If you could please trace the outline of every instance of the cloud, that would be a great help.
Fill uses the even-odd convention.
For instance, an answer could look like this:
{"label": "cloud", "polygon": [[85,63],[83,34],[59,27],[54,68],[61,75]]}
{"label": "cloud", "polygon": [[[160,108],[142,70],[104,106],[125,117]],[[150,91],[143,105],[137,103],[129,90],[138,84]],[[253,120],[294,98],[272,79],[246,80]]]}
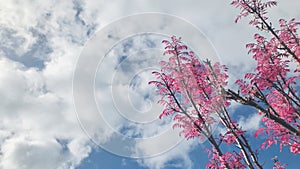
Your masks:
{"label": "cloud", "polygon": [[[0,60],[1,70],[1,74],[0,78],[2,82],[0,88],[0,95],[5,101],[1,103],[1,113],[0,138],[1,151],[0,160],[0,168],[71,168],[79,164],[81,160],[87,156],[91,150],[86,137],[79,126],[75,115],[71,108],[72,103],[56,94],[48,90],[52,90],[45,84],[42,73],[33,68],[28,69],[18,63],[2,58]],[[66,139],[66,148],[64,149],[62,144],[57,140]]]}
{"label": "cloud", "polygon": [[[244,44],[252,40],[252,35],[255,30],[247,26],[245,21],[234,26],[233,21],[237,11],[232,8],[227,1],[196,1],[192,0],[182,1],[146,1],[130,0],[125,2],[120,0],[102,1],[83,1],[79,0],[58,2],[49,0],[37,1],[15,0],[17,1],[1,1],[0,22],[0,65],[1,69],[0,76],[0,95],[2,99],[0,103],[0,168],[75,168],[85,158],[89,155],[91,148],[89,140],[78,124],[72,98],[72,77],[77,58],[86,41],[93,36],[98,28],[102,28],[115,20],[128,15],[144,12],[162,12],[181,17],[192,23],[203,31],[214,46],[222,62],[233,67],[232,74],[239,78],[241,70],[249,70],[252,66],[250,57],[246,55]],[[168,152],[160,156],[140,160],[140,164],[152,168],[159,168],[167,165],[173,159],[180,159],[184,161],[182,168],[191,168],[192,164],[187,153],[193,148],[185,142]],[[133,105],[142,110],[148,109],[148,104],[140,105],[151,89],[147,88],[143,80],[133,81],[130,90],[136,89],[130,96]],[[299,2],[286,1],[278,3],[281,7],[272,9],[272,14],[299,18],[299,11],[291,6]],[[133,134],[150,137],[166,129],[158,122],[148,126],[135,126]],[[110,84],[102,82],[96,94],[105,106],[103,108],[104,112],[110,115],[113,103],[105,97],[111,94],[105,89]],[[113,58],[104,65],[101,69],[106,70],[120,62],[119,57],[131,55],[136,49],[129,48],[129,52],[115,51]],[[247,120],[241,117],[240,121],[244,129],[255,130],[259,125],[259,117],[254,115]],[[93,133],[99,135],[100,142],[107,142],[113,135],[112,131],[103,130]],[[118,129],[127,124],[117,116],[110,116],[112,124]],[[136,148],[142,153],[152,152],[147,144],[135,144]],[[130,70],[129,65],[124,62],[123,72],[119,72],[120,80],[127,80],[123,73]],[[175,131],[171,137],[155,144],[158,147],[169,139],[178,139],[177,133]],[[130,83],[120,84],[116,86],[121,92],[128,88]],[[112,76],[111,71],[102,74],[103,80]],[[120,101],[128,101],[129,97],[119,94]],[[99,49],[106,45],[105,41],[98,44]],[[83,118],[90,119],[94,118],[86,113]],[[96,127],[100,127],[96,119],[92,122]],[[154,100],[155,96],[149,96],[148,101]],[[120,106],[126,107],[125,102],[120,102]],[[111,38],[118,38],[116,34],[111,34]],[[142,73],[138,77],[149,78]],[[143,67],[146,63],[138,62]],[[129,23],[134,27],[137,23]],[[82,100],[86,99],[82,96]]]}
{"label": "cloud", "polygon": [[[145,166],[149,168],[150,169],[159,169],[167,167],[177,168],[181,168],[192,169],[193,167],[193,163],[190,157],[189,153],[198,142],[194,141],[183,141],[169,151],[154,157],[141,159],[139,160],[138,161],[141,166]],[[175,137],[164,140],[161,140],[161,143],[158,143],[154,145],[144,146],[143,149],[145,151],[149,150],[158,147],[165,142],[167,142],[174,138]]]}
{"label": "cloud", "polygon": [[[22,63],[28,67],[37,67],[41,69],[44,68],[44,62],[51,60],[49,55],[56,49],[57,38],[61,40],[66,40],[71,44],[83,45],[86,41],[94,32],[98,24],[91,15],[95,12],[90,10],[84,10],[85,6],[79,1],[75,0],[72,2],[60,2],[58,6],[54,1],[44,1],[46,0],[33,3],[29,1],[0,2],[2,9],[0,15],[1,20],[0,23],[0,32],[2,39],[0,40],[4,43],[0,46],[0,51],[4,53],[8,58]],[[58,47],[63,49],[63,46]]]}
{"label": "cloud", "polygon": [[2,38],[0,48],[0,63],[1,67],[0,78],[3,83],[0,84],[0,94],[2,98],[0,112],[1,116],[0,131],[0,168],[55,168],[66,169],[73,168],[80,164],[81,160],[87,157],[91,150],[91,145],[88,138],[79,126],[73,106],[72,97],[72,77],[73,67],[81,46],[93,32],[94,27],[99,23],[93,23],[93,20],[83,19],[80,20],[82,13],[89,14],[79,10],[81,4],[77,4],[70,2],[61,2],[58,6],[51,1],[41,1],[34,3],[27,1],[16,1],[4,3],[0,1],[2,8],[0,14],[0,33]]}
{"label": "cloud", "polygon": [[242,128],[242,129],[247,131],[254,132],[259,128],[261,127],[261,121],[262,115],[257,115],[259,114],[255,113],[246,118],[242,116],[239,118],[238,122]]}

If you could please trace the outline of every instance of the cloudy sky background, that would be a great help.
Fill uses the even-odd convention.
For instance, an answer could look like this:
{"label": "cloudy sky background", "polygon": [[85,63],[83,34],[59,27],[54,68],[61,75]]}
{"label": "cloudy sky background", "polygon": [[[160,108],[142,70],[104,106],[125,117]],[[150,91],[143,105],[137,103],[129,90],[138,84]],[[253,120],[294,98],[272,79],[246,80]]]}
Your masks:
{"label": "cloudy sky background", "polygon": [[[0,97],[0,168],[7,169],[41,169],[61,169],[78,168],[82,169],[97,168],[148,168],[152,169],[167,168],[198,168],[205,164],[206,155],[201,153],[206,143],[200,144],[196,141],[183,141],[169,151],[153,158],[134,159],[122,157],[109,153],[98,147],[97,144],[108,144],[115,135],[111,130],[105,130],[98,120],[99,115],[93,110],[78,115],[81,120],[91,124],[88,129],[84,130],[78,121],[74,105],[72,91],[72,81],[78,59],[84,50],[89,39],[94,37],[106,27],[123,17],[135,14],[150,12],[166,13],[183,19],[200,29],[213,45],[220,61],[229,66],[232,79],[240,78],[243,71],[247,71],[253,68],[253,60],[246,54],[245,43],[251,42],[255,29],[247,25],[247,19],[242,20],[238,25],[233,22],[238,11],[229,5],[230,1],[178,0],[155,1],[121,0],[83,1],[79,0],[67,1],[34,1],[20,0],[6,1],[2,0],[0,14]],[[150,92],[154,89],[146,85],[145,80],[151,79],[146,70],[136,75],[137,71],[149,66],[155,65],[153,57],[158,57],[161,47],[160,40],[161,36],[148,36],[134,36],[115,45],[107,55],[95,77],[95,99],[100,110],[115,131],[135,137],[149,138],[168,131],[170,124],[168,120],[160,121],[155,119],[146,125],[137,125],[127,120],[122,119],[118,113],[131,112],[142,112],[151,108],[150,115],[144,116],[129,114],[135,121],[152,119],[160,108],[150,103],[157,97]],[[281,0],[278,7],[273,8],[270,12],[274,21],[281,16],[288,19],[295,17],[299,21],[300,15],[297,7],[300,2],[289,0]],[[180,139],[174,131],[151,147],[147,144],[132,143],[133,154],[138,153],[144,154],[155,152],[155,148],[163,146],[167,142]],[[239,118],[246,129],[253,130],[259,126],[259,116],[252,115]],[[116,42],[123,40],[117,36],[120,28],[106,37]],[[99,43],[99,55],[103,56],[100,49],[110,43],[103,41]],[[282,159],[293,162],[296,157],[285,157],[283,152]],[[134,28],[146,23],[126,23]],[[80,95],[79,99],[85,100],[90,95]],[[265,161],[269,165],[271,156],[267,155]],[[278,152],[278,148],[271,148],[271,152]],[[131,106],[123,105],[126,101],[130,101]],[[82,86],[87,84],[82,76]],[[116,111],[116,103],[122,111]],[[242,108],[237,108],[233,111],[242,111]],[[114,90],[108,90],[113,84]],[[126,94],[114,91],[125,91]],[[189,38],[183,39],[188,42]],[[152,22],[158,24],[162,22]],[[118,99],[114,100],[111,96]]]}

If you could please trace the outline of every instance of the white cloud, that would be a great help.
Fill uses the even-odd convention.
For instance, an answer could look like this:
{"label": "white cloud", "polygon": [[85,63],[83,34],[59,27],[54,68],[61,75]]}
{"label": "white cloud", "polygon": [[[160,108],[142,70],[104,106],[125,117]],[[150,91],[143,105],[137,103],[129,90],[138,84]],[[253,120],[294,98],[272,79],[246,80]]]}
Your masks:
{"label": "white cloud", "polygon": [[[189,155],[190,152],[196,144],[200,144],[198,142],[194,141],[188,141],[184,140],[176,146],[170,150],[159,155],[154,157],[146,158],[138,160],[141,166],[146,166],[150,169],[161,169],[167,166],[169,167],[172,166],[172,168],[181,168],[192,169],[193,167],[193,163]],[[175,137],[164,140],[161,140],[161,142],[154,145],[144,145],[143,148],[144,151],[154,151],[151,149],[155,148],[154,149],[169,141]],[[179,161],[179,163],[174,163],[174,159]]]}
{"label": "white cloud", "polygon": [[[69,168],[78,164],[81,160],[87,156],[90,151],[90,146],[86,144],[87,139],[81,130],[79,126],[75,115],[71,108],[72,103],[65,99],[62,102],[61,97],[47,90],[43,75],[35,69],[27,69],[20,65],[4,58],[0,58],[1,74],[0,78],[2,82],[0,87],[1,96],[5,102],[1,102],[1,121],[0,130],[2,134],[0,136],[1,153],[0,158],[0,168]],[[55,139],[66,139],[68,148],[63,151],[63,146]]]}
{"label": "white cloud", "polygon": [[[0,94],[2,98],[0,112],[1,116],[0,135],[0,168],[47,168],[51,169],[55,168],[66,169],[73,168],[80,164],[81,160],[88,156],[91,150],[90,144],[89,140],[80,127],[78,123],[74,109],[71,95],[72,87],[72,76],[73,68],[76,58],[80,51],[79,45],[84,43],[87,38],[86,31],[92,28],[76,22],[75,15],[77,11],[73,3],[67,2],[63,2],[58,5],[51,1],[41,1],[34,3],[27,1],[12,1],[8,2],[1,2],[2,9],[0,13],[1,23],[1,30],[8,30],[13,33],[3,31],[2,40],[5,44],[0,46],[1,53],[0,60],[1,69],[0,78],[2,82],[0,85]],[[15,58],[22,57],[26,52],[29,56],[25,56],[24,60],[29,59],[30,55],[34,55],[34,50],[40,50],[38,54],[43,54],[45,48],[38,48],[39,44],[33,32],[37,32],[46,38],[42,42],[48,41],[47,46],[51,51],[46,58],[44,55],[36,56],[47,62],[41,70],[24,66],[22,61],[13,61],[6,58]],[[13,50],[17,47],[17,52],[8,52]],[[86,24],[91,24],[86,19]],[[65,140],[62,142],[57,140]]]}
{"label": "white cloud", "polygon": [[250,116],[251,117],[246,118],[242,116],[240,118],[238,121],[238,122],[242,128],[244,130],[252,132],[256,131],[257,129],[261,127],[261,121],[262,115],[257,115],[259,114],[255,113]]}
{"label": "white cloud", "polygon": [[[252,41],[252,34],[254,30],[246,25],[246,21],[236,25],[232,24],[237,11],[226,1],[196,1],[192,0],[184,1],[146,1],[130,0],[125,2],[120,0],[102,1],[46,1],[0,1],[0,34],[2,38],[0,47],[0,94],[1,98],[0,107],[0,168],[73,168],[81,162],[88,155],[91,150],[88,139],[81,129],[77,121],[72,101],[72,76],[74,65],[83,45],[98,27],[101,22],[101,29],[112,21],[131,14],[143,12],[159,12],[168,13],[186,19],[201,29],[211,41],[215,47],[223,63],[234,66],[232,74],[238,77],[241,68],[249,70],[251,59],[247,54],[243,44]],[[168,161],[178,158],[183,160],[183,168],[191,168],[192,164],[187,153],[193,148],[184,142],[167,153],[157,157],[141,160],[140,164],[155,169],[166,165]],[[298,9],[290,6],[297,6],[294,1],[280,1],[280,7],[273,8],[272,12],[276,17],[280,14],[288,17],[295,16],[299,19]],[[240,121],[244,129],[255,130],[259,125],[260,116],[254,115],[247,119],[241,118]],[[149,126],[142,128],[136,128],[137,132],[142,133],[144,137],[149,137],[166,128]],[[45,65],[41,70],[28,66],[24,63],[31,55],[40,59]],[[99,139],[103,142],[108,141],[112,134],[110,131],[103,131]],[[102,97],[106,112],[111,114],[111,102]],[[146,144],[135,146],[142,152],[154,151]],[[134,95],[131,99],[135,101],[143,99],[143,95]],[[140,91],[146,91],[145,83],[141,83]],[[117,125],[120,119],[111,117],[113,122]],[[42,47],[39,40],[42,36],[45,43]],[[103,78],[109,78],[112,74],[106,73]],[[170,139],[179,138],[176,132]],[[104,91],[103,95],[110,95],[109,91]],[[128,86],[119,86],[122,91]],[[155,143],[156,147],[160,147],[162,143]],[[39,52],[35,52],[32,48],[38,48]],[[56,139],[65,140],[63,144]],[[99,46],[104,46],[106,42],[102,42]],[[118,62],[116,58],[110,62]],[[48,53],[43,47],[49,48]],[[94,118],[86,115],[87,119]]]}
{"label": "white cloud", "polygon": [[20,138],[14,138],[16,139],[11,139],[2,146],[3,151],[4,155],[2,159],[1,166],[3,168],[20,169],[24,169],[28,168],[37,169],[42,167],[50,169],[51,168],[59,168],[64,161],[69,158],[65,154],[61,153],[61,148],[58,143],[45,140],[36,140],[32,141]]}

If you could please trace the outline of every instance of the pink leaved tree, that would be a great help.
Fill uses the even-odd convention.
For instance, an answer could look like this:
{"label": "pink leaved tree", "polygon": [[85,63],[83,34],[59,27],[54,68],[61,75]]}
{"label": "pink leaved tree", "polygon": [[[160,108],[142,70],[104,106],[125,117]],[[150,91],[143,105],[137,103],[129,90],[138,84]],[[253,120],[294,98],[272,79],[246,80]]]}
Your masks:
{"label": "pink leaved tree", "polygon": [[[162,42],[166,45],[164,55],[170,56],[168,62],[161,61],[161,72],[152,72],[159,80],[148,82],[157,86],[158,92],[162,97],[159,101],[165,108],[159,118],[170,115],[174,116],[175,123],[174,127],[179,127],[183,129],[181,134],[188,139],[197,137],[202,140],[205,138],[211,143],[212,147],[206,150],[211,158],[206,168],[256,168],[262,168],[256,153],[251,147],[245,135],[245,131],[241,129],[237,123],[230,116],[227,107],[230,105],[226,97],[226,91],[224,87],[227,85],[226,67],[218,63],[212,64],[208,61],[201,63],[194,54],[182,43],[180,39],[173,36],[170,41],[165,40]],[[215,136],[213,133],[214,126],[219,120],[226,132]],[[222,152],[221,146],[227,146],[234,151]]]}
{"label": "pink leaved tree", "polygon": [[242,10],[236,21],[242,17],[250,15],[253,17],[248,24],[255,26],[259,29],[270,34],[271,38],[268,39],[258,34],[253,35],[257,42],[248,44],[246,46],[256,62],[256,67],[254,71],[246,74],[244,79],[237,80],[237,83],[240,87],[240,93],[233,92],[232,90],[228,90],[228,94],[234,100],[242,104],[251,106],[257,109],[259,113],[264,115],[262,121],[266,127],[258,129],[255,136],[265,133],[268,137],[261,147],[264,147],[267,143],[267,147],[278,142],[281,146],[289,146],[291,152],[296,154],[300,153],[300,99],[297,87],[299,91],[299,86],[300,72],[300,39],[297,33],[297,28],[300,24],[293,19],[287,21],[283,19],[279,19],[280,28],[274,28],[268,21],[267,13],[266,9],[277,4],[275,1],[262,2],[261,0],[236,0],[231,3]]}
{"label": "pink leaved tree", "polygon": [[[246,137],[246,133],[232,117],[232,115],[228,110],[231,101],[250,106],[258,110],[258,113],[265,115],[262,119],[264,126],[256,131],[255,138],[260,134],[265,134],[267,138],[261,147],[270,146],[279,142],[280,146],[289,146],[291,152],[296,154],[300,153],[300,123],[299,119],[300,115],[300,100],[297,91],[297,80],[299,80],[300,64],[300,54],[299,39],[296,28],[299,24],[294,19],[287,21],[280,19],[280,29],[273,28],[268,22],[266,9],[277,4],[273,1],[263,2],[260,0],[236,0],[231,3],[242,10],[236,21],[243,17],[250,15],[252,19],[249,24],[255,26],[260,30],[266,31],[272,35],[270,40],[258,34],[254,35],[256,42],[246,45],[256,61],[257,65],[254,72],[246,74],[244,79],[237,80],[240,89],[237,92],[227,87],[227,68],[219,63],[212,63],[208,60],[200,62],[193,52],[178,38],[174,36],[169,40],[164,40],[165,48],[164,55],[168,57],[168,61],[160,61],[161,68],[161,72],[153,72],[157,79],[148,83],[157,86],[157,91],[162,97],[158,102],[165,107],[159,118],[166,116],[172,116],[175,122],[174,127],[182,128],[181,135],[188,139],[194,138],[207,139],[212,147],[205,150],[208,153],[209,161],[205,167],[210,168],[264,168],[257,155],[258,150],[254,150]],[[214,126],[220,121],[220,127],[226,132],[214,133]],[[285,168],[277,159],[274,162],[274,168]]]}

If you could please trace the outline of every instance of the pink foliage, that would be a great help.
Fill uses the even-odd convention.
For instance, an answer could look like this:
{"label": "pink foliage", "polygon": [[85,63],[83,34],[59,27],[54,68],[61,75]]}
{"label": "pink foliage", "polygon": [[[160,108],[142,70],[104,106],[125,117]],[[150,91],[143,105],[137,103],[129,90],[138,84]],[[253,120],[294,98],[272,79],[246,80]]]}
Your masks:
{"label": "pink foliage", "polygon": [[[254,73],[247,73],[243,79],[237,80],[241,92],[245,97],[262,106],[268,113],[259,112],[266,115],[262,120],[265,125],[264,131],[268,136],[265,144],[269,146],[280,141],[280,149],[284,145],[300,148],[300,139],[299,135],[300,123],[300,100],[296,88],[296,81],[300,81],[300,73],[299,75],[300,63],[299,46],[300,39],[297,33],[297,27],[300,23],[291,18],[290,22],[283,19],[279,19],[280,29],[276,29],[267,23],[266,10],[269,7],[276,5],[276,2],[272,1],[263,2],[262,0],[236,0],[231,3],[237,7],[241,8],[241,12],[238,18],[252,14],[253,18],[249,23],[269,32],[274,36],[268,39],[258,34],[254,34],[255,43],[251,43],[246,45],[257,64]],[[277,121],[269,117],[271,114],[278,119]],[[256,132],[262,134],[262,129],[260,129]],[[290,66],[295,62],[296,66]],[[289,128],[295,128],[292,132]],[[297,151],[291,151],[294,153]]]}
{"label": "pink foliage", "polygon": [[284,168],[288,165],[285,164],[281,164],[280,162],[275,162],[273,169],[286,169]]}
{"label": "pink foliage", "polygon": [[229,168],[237,168],[242,169],[246,168],[245,164],[242,163],[243,157],[244,156],[240,153],[234,152],[227,152],[221,156],[218,156],[214,149],[213,150],[209,149],[206,149],[206,152],[208,152],[209,162],[210,163],[206,164],[206,168],[215,169],[225,169],[227,164]]}
{"label": "pink foliage", "polygon": [[281,164],[278,160],[276,155],[273,159],[274,164],[273,169],[286,169],[284,168],[288,165],[286,164]]}
{"label": "pink foliage", "polygon": [[[165,108],[159,118],[177,113],[173,119],[178,122],[173,127],[179,127],[183,129],[182,133],[187,139],[198,137],[201,132],[193,123],[196,123],[198,126],[203,127],[203,125],[211,125],[216,122],[212,114],[219,109],[218,105],[229,104],[221,94],[221,86],[226,86],[228,77],[225,72],[226,68],[218,63],[212,65],[200,63],[198,59],[195,57],[193,52],[188,50],[187,46],[182,43],[180,39],[173,36],[171,41],[165,40],[162,42],[166,45],[164,54],[169,56],[168,62],[161,61],[161,72],[152,72],[160,81],[151,81],[150,84],[154,84],[159,88],[158,93],[163,96],[159,103],[166,107]],[[180,102],[180,106],[176,103],[176,102]]]}
{"label": "pink foliage", "polygon": [[[242,130],[236,122],[231,119],[226,109],[230,105],[224,88],[227,84],[228,75],[226,74],[227,68],[219,63],[212,64],[208,61],[200,63],[192,51],[189,51],[187,47],[182,43],[180,39],[173,36],[170,41],[164,39],[163,42],[166,45],[164,55],[168,56],[168,62],[160,61],[161,68],[161,72],[152,72],[157,77],[158,81],[152,81],[148,84],[154,84],[157,88],[157,92],[163,97],[157,102],[165,107],[159,117],[162,118],[165,116],[173,116],[173,120],[177,122],[173,125],[183,130],[179,133],[187,139],[197,138],[202,139],[205,137],[210,141],[213,146],[214,152],[211,157],[210,164],[207,165],[208,168],[214,168],[218,165],[218,168],[245,168],[245,164],[242,162],[244,157],[248,160],[249,166],[252,166],[248,152],[259,166],[256,158],[244,135],[245,131]],[[216,140],[219,140],[219,145],[223,142],[232,147],[233,143],[240,146],[247,145],[239,152],[228,152],[222,153]],[[221,121],[222,125],[228,131],[224,134],[220,134],[218,138],[214,138],[211,127],[218,121]]]}
{"label": "pink foliage", "polygon": [[[212,149],[206,149],[209,157],[209,162],[205,168],[223,169],[224,168],[255,168],[253,167],[262,168],[257,159],[257,155],[252,149],[245,136],[245,131],[232,119],[231,114],[226,110],[230,105],[230,100],[256,108],[258,113],[265,116],[261,120],[264,125],[255,132],[254,137],[261,135],[266,135],[266,140],[262,143],[261,148],[267,148],[275,144],[279,144],[280,151],[284,145],[289,147],[291,153],[300,154],[300,101],[297,83],[300,79],[300,39],[297,33],[297,28],[300,24],[293,19],[289,21],[282,19],[279,20],[279,29],[275,29],[268,21],[267,13],[267,9],[278,4],[274,1],[252,0],[234,0],[231,4],[240,9],[240,13],[237,18],[236,22],[243,17],[252,16],[249,24],[254,26],[271,34],[271,38],[267,38],[257,33],[254,36],[255,42],[245,45],[256,62],[256,66],[253,72],[246,73],[243,79],[236,80],[236,83],[239,87],[239,91],[235,92],[230,89],[226,89],[228,76],[226,67],[217,62],[212,64],[209,60],[201,62],[189,48],[181,42],[181,38],[171,37],[171,40],[163,40],[162,43],[166,46],[163,55],[168,57],[168,61],[160,61],[161,69],[159,72],[152,72],[158,80],[149,82],[157,87],[157,92],[163,97],[157,102],[165,107],[159,117],[172,116],[175,123],[173,127],[182,128],[181,134],[187,139],[197,138],[202,139],[206,137],[212,145]],[[227,131],[217,136],[213,135],[211,128],[216,122],[220,122]],[[223,143],[227,146],[235,146],[236,150],[223,152],[219,146]],[[278,163],[278,161],[274,161],[274,169],[282,169],[287,165]]]}

